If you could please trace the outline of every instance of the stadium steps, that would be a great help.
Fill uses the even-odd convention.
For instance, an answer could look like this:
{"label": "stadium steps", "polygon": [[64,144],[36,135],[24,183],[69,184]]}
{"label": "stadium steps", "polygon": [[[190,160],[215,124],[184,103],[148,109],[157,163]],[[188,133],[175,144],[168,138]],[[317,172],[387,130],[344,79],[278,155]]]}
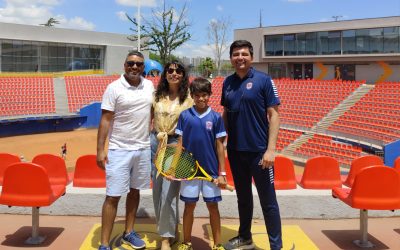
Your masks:
{"label": "stadium steps", "polygon": [[61,115],[67,115],[71,114],[68,109],[68,101],[67,97],[66,86],[64,78],[54,78],[54,90],[55,102],[56,114]]}
{"label": "stadium steps", "polygon": [[358,88],[343,101],[334,109],[324,117],[321,121],[317,123],[317,125],[311,128],[310,132],[302,135],[292,143],[284,149],[283,149],[281,153],[286,156],[288,156],[297,164],[303,165],[306,161],[306,159],[299,157],[295,153],[296,149],[300,148],[304,143],[307,143],[308,139],[312,138],[315,133],[326,133],[326,129],[342,115],[372,89],[375,86],[366,84],[363,84]]}

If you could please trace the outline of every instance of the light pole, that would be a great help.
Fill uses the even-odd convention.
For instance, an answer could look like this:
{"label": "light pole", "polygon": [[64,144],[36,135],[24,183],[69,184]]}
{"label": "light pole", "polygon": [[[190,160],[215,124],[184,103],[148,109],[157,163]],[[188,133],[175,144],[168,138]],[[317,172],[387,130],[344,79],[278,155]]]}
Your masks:
{"label": "light pole", "polygon": [[340,15],[335,15],[337,16],[332,16],[332,18],[336,21],[338,21],[338,19],[344,17]]}
{"label": "light pole", "polygon": [[138,39],[137,49],[140,53],[141,47],[141,19],[140,8],[141,4],[140,0],[138,0],[138,8],[137,12],[138,28]]}

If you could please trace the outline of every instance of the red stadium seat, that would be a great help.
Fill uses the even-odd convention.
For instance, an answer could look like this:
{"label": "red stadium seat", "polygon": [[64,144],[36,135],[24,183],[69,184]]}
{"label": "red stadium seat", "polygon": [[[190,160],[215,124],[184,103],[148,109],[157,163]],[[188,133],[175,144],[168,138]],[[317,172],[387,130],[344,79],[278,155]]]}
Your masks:
{"label": "red stadium seat", "polygon": [[295,176],[294,165],[291,159],[283,156],[276,156],[275,158],[274,169],[274,185],[276,190],[296,189],[297,187],[296,178]]}
{"label": "red stadium seat", "polygon": [[227,182],[229,185],[234,186],[233,176],[231,170],[229,161],[227,157],[225,157],[225,166]]}
{"label": "red stadium seat", "polygon": [[397,158],[394,163],[394,169],[395,169],[400,172],[400,156],[398,157]]}
{"label": "red stadium seat", "polygon": [[45,167],[48,173],[50,181],[51,184],[58,185],[62,185],[66,186],[67,185],[71,182],[72,178],[68,175],[66,165],[64,159],[58,156],[50,154],[39,154],[33,158],[32,163],[34,163],[42,166]]}
{"label": "red stadium seat", "polygon": [[363,169],[370,166],[377,165],[384,165],[383,161],[380,157],[373,155],[365,155],[367,156],[362,156],[356,159],[351,162],[350,170],[347,176],[344,176],[343,185],[348,186],[346,187],[351,187],[354,181],[356,175]]}
{"label": "red stadium seat", "polygon": [[85,155],[78,158],[76,162],[74,174],[73,185],[75,187],[101,188],[106,187],[106,182],[105,171],[99,167],[97,165],[96,159],[96,155]]}
{"label": "red stadium seat", "polygon": [[368,224],[368,210],[393,210],[400,209],[400,173],[389,167],[383,166],[370,166],[360,171],[356,176],[353,184],[351,188],[341,188],[335,187],[332,191],[333,198],[338,198],[352,208],[360,209],[360,222],[361,240],[355,240],[354,243],[360,247],[373,247],[374,245],[368,241],[368,234],[367,230]]}
{"label": "red stadium seat", "polygon": [[20,162],[20,157],[18,157],[18,156],[6,153],[0,153],[0,186],[2,185],[3,181],[4,172],[5,170],[10,164]]}
{"label": "red stadium seat", "polygon": [[297,177],[297,181],[300,186],[306,189],[331,189],[334,187],[341,187],[342,185],[340,177],[340,172],[339,165],[338,161],[334,158],[327,156],[318,156],[307,160],[305,165],[303,175]]}
{"label": "red stadium seat", "polygon": [[32,236],[25,241],[26,244],[39,244],[44,241],[44,237],[39,236],[39,207],[49,206],[65,193],[65,185],[51,185],[46,169],[42,166],[31,163],[14,163],[7,168],[4,174],[4,180],[0,198],[0,204],[12,206],[32,207]]}

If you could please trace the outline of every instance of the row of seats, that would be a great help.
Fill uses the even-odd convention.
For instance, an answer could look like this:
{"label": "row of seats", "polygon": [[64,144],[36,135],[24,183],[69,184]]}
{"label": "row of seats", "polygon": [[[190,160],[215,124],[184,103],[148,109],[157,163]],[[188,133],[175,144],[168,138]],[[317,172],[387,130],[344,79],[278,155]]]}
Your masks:
{"label": "row of seats", "polygon": [[[333,197],[338,198],[352,207],[360,209],[362,214],[368,209],[389,210],[400,209],[400,157],[396,160],[394,169],[384,166],[380,158],[371,156],[361,157],[353,162],[349,173],[343,182],[341,181],[338,163],[332,157],[317,157],[307,161],[303,175],[296,178],[292,161],[288,158],[277,155],[275,163],[275,189],[294,189],[297,184],[307,189],[332,189]],[[4,176],[2,180],[2,189],[0,197],[0,205],[32,207],[32,235],[24,243],[31,244],[39,244],[43,242],[44,237],[39,236],[39,207],[49,206],[63,195],[70,180],[66,171],[65,164],[61,157],[47,154],[42,154],[35,157],[31,163],[21,162],[18,156],[2,153],[0,157],[0,176]],[[104,187],[103,183],[91,182],[95,179],[105,180],[104,171],[97,167],[95,155],[87,155],[81,157],[77,160],[74,179],[74,186],[80,186],[79,184],[75,185],[75,179],[80,176],[88,179],[81,179],[82,186]],[[367,239],[367,229],[361,228],[362,238],[359,242],[360,245],[370,244]],[[229,163],[226,159],[228,183],[233,185]],[[367,225],[367,214],[363,214],[361,225]],[[343,184],[350,188],[341,188]]]}

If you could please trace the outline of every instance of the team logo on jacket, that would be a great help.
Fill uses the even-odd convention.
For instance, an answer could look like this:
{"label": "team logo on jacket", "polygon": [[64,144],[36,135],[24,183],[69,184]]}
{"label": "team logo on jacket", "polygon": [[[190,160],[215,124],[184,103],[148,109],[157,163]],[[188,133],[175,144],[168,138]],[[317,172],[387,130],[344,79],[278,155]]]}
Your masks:
{"label": "team logo on jacket", "polygon": [[206,124],[206,129],[208,130],[212,130],[212,125],[214,124],[210,121],[207,121]]}
{"label": "team logo on jacket", "polygon": [[252,87],[253,83],[252,82],[248,82],[246,85],[246,89],[250,90]]}

